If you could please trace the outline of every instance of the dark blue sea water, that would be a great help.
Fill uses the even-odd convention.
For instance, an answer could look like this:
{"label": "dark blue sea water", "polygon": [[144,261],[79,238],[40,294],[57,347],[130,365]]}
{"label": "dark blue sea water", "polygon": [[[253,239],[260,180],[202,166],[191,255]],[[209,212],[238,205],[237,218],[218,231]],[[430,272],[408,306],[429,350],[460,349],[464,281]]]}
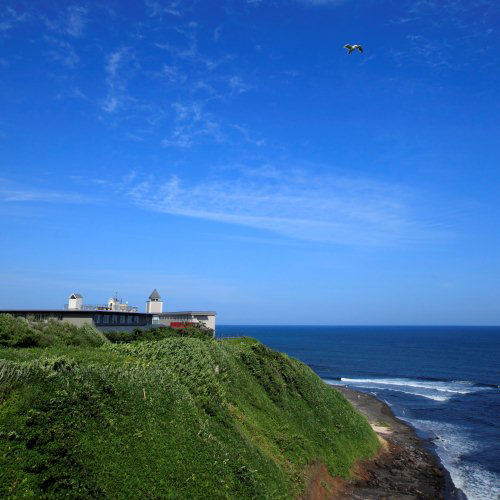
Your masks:
{"label": "dark blue sea water", "polygon": [[463,491],[469,499],[500,499],[500,327],[357,327],[313,326],[234,326],[224,325],[217,328],[217,336],[250,336],[258,339],[270,347],[286,353],[306,363],[329,384],[336,385],[340,384],[373,394],[389,404],[396,415],[412,424],[422,436],[432,439],[437,453],[450,474],[455,485]]}

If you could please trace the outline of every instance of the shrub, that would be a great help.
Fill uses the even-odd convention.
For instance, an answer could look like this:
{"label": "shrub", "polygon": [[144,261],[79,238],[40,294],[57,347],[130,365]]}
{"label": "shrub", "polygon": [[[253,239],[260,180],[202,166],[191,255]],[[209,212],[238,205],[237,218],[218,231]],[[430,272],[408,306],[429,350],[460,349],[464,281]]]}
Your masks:
{"label": "shrub", "polygon": [[188,325],[183,328],[174,328],[163,326],[144,330],[137,328],[132,331],[134,332],[104,332],[104,336],[113,343],[128,343],[138,341],[157,341],[169,338],[188,337],[202,339],[214,339],[214,334],[213,330],[206,327],[203,324],[195,325]]}
{"label": "shrub", "polygon": [[[341,394],[328,386],[305,365],[250,339],[211,341],[208,336],[198,338],[188,331],[157,329],[149,332],[133,332],[145,339],[150,334],[160,341],[139,341],[123,344],[106,343],[100,347],[51,348],[34,350],[0,349],[0,498],[23,498],[301,498],[307,483],[307,472],[312,464],[323,463],[333,476],[347,476],[356,460],[372,456],[378,448],[377,438],[366,421],[355,411]],[[25,324],[16,324],[21,336],[30,334]]]}
{"label": "shrub", "polygon": [[34,332],[27,320],[20,318],[14,318],[13,316],[6,314],[2,314],[0,317],[0,345],[12,347],[28,347],[35,345]]}
{"label": "shrub", "polygon": [[40,347],[63,346],[81,346],[96,347],[108,342],[105,336],[100,332],[90,325],[84,325],[80,327],[62,321],[50,320],[46,322],[42,321],[29,321],[23,318],[14,316],[7,314],[0,314],[0,346],[7,347]]}

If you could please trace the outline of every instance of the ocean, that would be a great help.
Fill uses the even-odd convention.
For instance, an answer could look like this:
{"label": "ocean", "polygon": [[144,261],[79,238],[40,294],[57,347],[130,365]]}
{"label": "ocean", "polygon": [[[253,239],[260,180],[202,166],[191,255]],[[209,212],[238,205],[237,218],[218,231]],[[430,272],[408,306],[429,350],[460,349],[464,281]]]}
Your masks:
{"label": "ocean", "polygon": [[384,327],[380,326],[358,327],[324,326],[250,326],[222,325],[217,327],[217,337],[238,336],[250,336],[258,339],[268,346],[285,353],[309,365],[325,382],[334,386],[339,384],[372,394],[390,405],[395,415],[411,424],[420,436],[431,440],[433,448],[450,474],[455,486],[461,489],[470,500],[500,499],[500,327]]}

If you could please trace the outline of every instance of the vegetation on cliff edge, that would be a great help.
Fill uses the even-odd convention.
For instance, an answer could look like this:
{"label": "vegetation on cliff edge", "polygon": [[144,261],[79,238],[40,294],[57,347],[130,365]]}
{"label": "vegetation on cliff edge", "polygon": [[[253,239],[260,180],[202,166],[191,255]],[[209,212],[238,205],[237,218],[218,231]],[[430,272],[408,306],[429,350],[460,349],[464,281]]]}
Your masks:
{"label": "vegetation on cliff edge", "polygon": [[355,460],[373,455],[379,446],[376,437],[363,417],[357,413],[341,394],[325,385],[307,366],[248,338],[218,340],[165,335],[164,340],[114,344],[105,341],[98,346],[58,346],[47,348],[0,348],[0,497],[83,497],[94,496],[108,498],[293,498],[305,490],[308,466],[320,462],[325,464],[333,476],[347,476]]}

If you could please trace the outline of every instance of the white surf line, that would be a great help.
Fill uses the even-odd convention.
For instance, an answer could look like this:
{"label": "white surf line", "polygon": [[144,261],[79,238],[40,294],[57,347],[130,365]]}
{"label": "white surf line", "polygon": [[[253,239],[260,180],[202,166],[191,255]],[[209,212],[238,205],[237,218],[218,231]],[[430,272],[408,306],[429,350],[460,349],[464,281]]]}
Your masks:
{"label": "white surf line", "polygon": [[487,387],[472,386],[473,383],[461,382],[447,382],[441,381],[429,382],[425,382],[409,379],[357,379],[341,377],[340,381],[352,384],[367,384],[365,383],[394,386],[411,387],[433,390],[441,392],[448,392],[452,393],[465,394],[487,390]]}
{"label": "white surf line", "polygon": [[393,392],[397,392],[424,398],[429,399],[440,402],[446,402],[450,400],[451,396],[438,395],[413,391],[409,390],[404,390],[404,386],[399,386],[400,388],[396,386],[390,386],[382,387],[370,382],[370,385],[357,384],[351,383],[343,383],[339,381],[332,381],[325,379],[324,381],[328,384],[333,386],[337,385],[342,386],[346,386],[355,388],[377,390],[385,390]]}
{"label": "white surf line", "polygon": [[452,424],[437,421],[412,419],[405,418],[405,420],[418,429],[432,434],[437,437],[434,441],[436,452],[444,466],[449,472],[455,486],[463,491],[469,500],[500,499],[500,476],[485,469],[479,464],[468,462],[462,458],[466,454],[478,451],[478,444],[467,438],[468,428]]}

